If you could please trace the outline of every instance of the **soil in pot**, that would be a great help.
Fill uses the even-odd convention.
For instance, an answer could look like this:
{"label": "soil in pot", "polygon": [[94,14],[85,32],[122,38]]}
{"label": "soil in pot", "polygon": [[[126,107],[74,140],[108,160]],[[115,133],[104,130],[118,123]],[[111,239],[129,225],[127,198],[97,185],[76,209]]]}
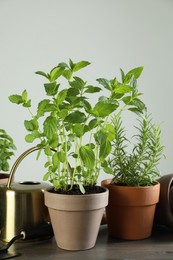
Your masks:
{"label": "soil in pot", "polygon": [[[73,189],[71,189],[67,191],[63,191],[59,190],[55,191],[54,189],[48,190],[51,192],[60,194],[75,195],[83,195],[79,189],[77,185],[73,185]],[[99,186],[95,185],[97,186],[90,185],[92,186],[85,186],[85,195],[88,194],[93,194],[105,192],[105,189],[103,187]]]}

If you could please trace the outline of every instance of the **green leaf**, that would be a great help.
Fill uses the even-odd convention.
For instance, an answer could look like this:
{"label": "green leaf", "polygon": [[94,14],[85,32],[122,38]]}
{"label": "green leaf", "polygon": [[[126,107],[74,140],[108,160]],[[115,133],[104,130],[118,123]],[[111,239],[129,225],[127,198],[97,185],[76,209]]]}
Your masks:
{"label": "green leaf", "polygon": [[69,63],[71,70],[73,70],[75,63],[72,63],[74,62],[70,59],[69,58]]}
{"label": "green leaf", "polygon": [[45,175],[44,173],[43,180],[43,181],[47,181],[49,179],[50,173],[48,171]]}
{"label": "green leaf", "polygon": [[43,100],[38,104],[37,112],[37,116],[39,119],[39,117],[44,115],[45,112],[53,111],[51,110],[52,106],[50,103],[50,100],[49,99],[45,99]]}
{"label": "green leaf", "polygon": [[92,119],[89,123],[88,125],[90,130],[96,127],[98,124],[99,123],[97,119]]}
{"label": "green leaf", "polygon": [[109,90],[111,90],[111,84],[109,80],[103,78],[99,78],[97,79],[96,79],[99,83],[100,84],[103,86],[105,86],[103,87]]}
{"label": "green leaf", "polygon": [[39,129],[38,128],[38,123],[36,119],[31,119],[33,120],[28,120],[30,121],[26,120],[25,119],[24,123],[26,130],[31,131]]}
{"label": "green leaf", "polygon": [[82,81],[84,80],[78,77],[73,77],[74,79],[74,81],[69,82],[70,86],[74,87],[72,88],[78,88],[76,89],[82,90],[84,87],[86,83],[87,82]]}
{"label": "green leaf", "polygon": [[115,137],[115,133],[114,126],[110,124],[105,124],[105,130],[107,134],[108,139],[109,141],[113,141]]}
{"label": "green leaf", "polygon": [[44,100],[43,100],[38,104],[37,111],[37,116],[38,118],[43,115],[44,115],[45,109],[45,107],[48,103],[49,105],[50,100],[46,99]]}
{"label": "green leaf", "polygon": [[120,70],[121,74],[122,82],[124,82],[125,74],[123,70],[121,68]]}
{"label": "green leaf", "polygon": [[122,85],[120,85],[114,89],[114,93],[119,94],[125,94],[132,91],[133,89],[134,88],[128,85],[120,84]]}
{"label": "green leaf", "polygon": [[64,151],[60,151],[59,153],[58,151],[58,158],[60,162],[64,163],[66,159],[66,155]]}
{"label": "green leaf", "polygon": [[68,97],[76,97],[79,93],[79,89],[75,88],[76,87],[72,87],[68,89],[67,94]]}
{"label": "green leaf", "polygon": [[16,95],[18,94],[14,95],[10,95],[9,97],[9,100],[13,103],[18,104],[22,104],[23,102],[22,96],[20,95]]}
{"label": "green leaf", "polygon": [[127,109],[137,114],[138,115],[142,113],[142,111],[136,107],[131,107]]}
{"label": "green leaf", "polygon": [[109,115],[114,111],[116,110],[118,106],[115,104],[100,102],[98,102],[95,106],[92,111],[92,114],[98,117],[105,117]]}
{"label": "green leaf", "polygon": [[56,99],[56,104],[58,105],[62,104],[65,99],[66,99],[67,93],[67,89],[64,89],[60,91]]}
{"label": "green leaf", "polygon": [[73,112],[66,117],[65,120],[66,122],[75,124],[78,123],[82,123],[86,121],[86,117],[85,114],[79,111],[74,111],[76,112]]}
{"label": "green leaf", "polygon": [[90,114],[92,108],[90,104],[87,100],[82,100],[82,103],[84,108],[86,112]]}
{"label": "green leaf", "polygon": [[68,101],[72,107],[79,108],[83,108],[85,106],[86,109],[85,103],[84,105],[84,103],[85,97],[81,96],[78,97],[78,96],[74,97],[73,97],[66,99]]}
{"label": "green leaf", "polygon": [[77,157],[78,159],[78,154],[74,153],[72,153],[72,157],[76,159]]}
{"label": "green leaf", "polygon": [[136,68],[135,68],[129,71],[124,77],[124,81],[123,82],[127,84],[127,82],[128,84],[133,76],[137,79],[139,78],[143,70],[143,67],[138,67]]}
{"label": "green leaf", "polygon": [[36,138],[40,137],[40,133],[36,130],[33,131],[33,132],[25,136],[25,141],[29,143],[32,143]]}
{"label": "green leaf", "polygon": [[48,160],[44,165],[45,168],[48,168],[51,164],[50,160],[49,162]]}
{"label": "green leaf", "polygon": [[101,91],[101,88],[90,85],[86,86],[85,90],[86,88],[85,93],[96,93]]}
{"label": "green leaf", "polygon": [[58,116],[62,119],[64,119],[68,114],[68,109],[62,109],[58,112]]}
{"label": "green leaf", "polygon": [[63,73],[63,76],[68,80],[70,80],[72,76],[72,71],[70,69],[66,69]]}
{"label": "green leaf", "polygon": [[108,137],[108,133],[102,128],[101,130],[97,131],[94,135],[94,136],[96,143],[98,143],[100,145],[103,143],[105,143]]}
{"label": "green leaf", "polygon": [[53,148],[57,148],[59,143],[59,139],[57,134],[56,135],[55,133],[49,141],[49,145]]}
{"label": "green leaf", "polygon": [[42,71],[38,71],[34,73],[45,77],[48,79],[49,79],[49,75]]}
{"label": "green leaf", "polygon": [[121,83],[119,83],[116,77],[112,80],[110,80],[112,90],[113,90],[117,87],[119,87],[117,86]]}
{"label": "green leaf", "polygon": [[28,107],[26,108],[31,107],[31,100],[27,100],[27,102],[25,103],[23,103],[23,107]]}
{"label": "green leaf", "polygon": [[95,155],[93,151],[90,146],[86,146],[88,145],[80,147],[79,152],[81,160],[82,160],[84,165],[90,169],[93,169],[95,164]]}
{"label": "green leaf", "polygon": [[45,155],[50,156],[52,155],[52,151],[51,151],[50,147],[47,147],[44,149]]}
{"label": "green leaf", "polygon": [[58,112],[58,116],[62,119],[64,119],[68,114],[68,109],[62,109]]}
{"label": "green leaf", "polygon": [[74,72],[76,72],[85,67],[91,64],[89,63],[91,62],[85,61],[81,61],[73,65],[73,68],[72,68]]}
{"label": "green leaf", "polygon": [[75,133],[76,136],[80,138],[81,137],[83,136],[84,132],[84,125],[82,124],[75,124],[72,128],[74,133]]}
{"label": "green leaf", "polygon": [[59,67],[60,66],[53,68],[50,73],[50,78],[51,82],[53,82],[57,80],[63,73],[65,68],[61,66]]}
{"label": "green leaf", "polygon": [[79,188],[82,194],[85,194],[85,190],[83,184],[81,183],[79,183]]}
{"label": "green leaf", "polygon": [[48,96],[55,96],[57,93],[59,86],[60,85],[57,85],[55,81],[50,83],[45,83],[44,86],[46,93]]}
{"label": "green leaf", "polygon": [[134,107],[135,105],[137,109],[138,108],[141,112],[146,109],[146,106],[145,105],[140,99],[136,98],[132,101],[131,105],[132,104]]}
{"label": "green leaf", "polygon": [[26,90],[25,89],[22,93],[22,99],[24,103],[28,101],[27,100],[28,95]]}
{"label": "green leaf", "polygon": [[99,100],[99,102],[105,103],[109,103],[109,98],[105,96],[100,96],[98,100]]}
{"label": "green leaf", "polygon": [[130,105],[132,101],[132,96],[126,96],[122,98],[123,102],[127,105]]}
{"label": "green leaf", "polygon": [[122,99],[125,104],[127,105],[134,106],[128,109],[130,110],[137,113],[144,113],[142,112],[146,110],[146,106],[145,105],[141,100],[136,97],[130,96],[126,96],[128,97],[125,97]]}
{"label": "green leaf", "polygon": [[67,63],[63,62],[62,62],[58,64],[58,67],[67,68],[68,68],[68,67]]}
{"label": "green leaf", "polygon": [[113,176],[113,169],[108,167],[103,167],[104,172],[108,174],[112,174]]}
{"label": "green leaf", "polygon": [[43,124],[44,133],[46,137],[50,140],[53,139],[54,135],[55,133],[56,135],[57,127],[57,123],[56,118],[55,118],[51,116],[50,116],[48,117],[47,117]]}
{"label": "green leaf", "polygon": [[59,161],[58,152],[55,152],[52,157],[52,163],[54,168],[54,172],[59,166],[60,161],[59,163]]}
{"label": "green leaf", "polygon": [[107,138],[106,141],[102,143],[101,143],[100,147],[100,151],[99,156],[102,161],[110,154],[112,147],[111,143]]}
{"label": "green leaf", "polygon": [[32,143],[36,138],[34,134],[32,133],[25,136],[25,141],[29,143]]}

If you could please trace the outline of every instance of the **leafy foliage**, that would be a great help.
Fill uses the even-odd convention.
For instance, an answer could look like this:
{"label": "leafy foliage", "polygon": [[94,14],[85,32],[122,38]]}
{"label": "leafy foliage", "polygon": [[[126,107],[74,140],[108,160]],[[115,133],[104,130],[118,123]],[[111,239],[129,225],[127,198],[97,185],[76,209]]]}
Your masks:
{"label": "leafy foliage", "polygon": [[7,134],[5,130],[1,129],[0,130],[0,171],[5,171],[5,172],[9,170],[9,161],[14,154],[13,150],[17,149],[12,138]]}
{"label": "leafy foliage", "polygon": [[[141,114],[145,106],[139,98],[140,94],[137,89],[136,79],[139,77],[143,69],[142,67],[135,68],[126,74],[121,70],[122,82],[120,82],[115,78],[111,80],[101,78],[96,80],[98,85],[89,84],[75,73],[91,64],[87,61],[80,61],[75,63],[70,59],[69,64],[61,62],[48,73],[37,71],[36,74],[43,76],[48,82],[43,85],[47,98],[38,102],[36,114],[31,112],[31,102],[25,89],[21,95],[10,95],[9,100],[14,103],[27,108],[31,116],[31,120],[25,120],[24,124],[26,129],[29,133],[26,135],[25,140],[31,143],[38,139],[37,146],[44,151],[47,157],[47,161],[44,166],[47,170],[43,180],[49,180],[54,186],[55,190],[67,190],[70,183],[70,189],[72,189],[73,185],[77,185],[83,194],[85,186],[91,185],[95,185],[99,176],[102,165],[110,153],[112,148],[111,144],[115,136],[112,120],[116,114],[121,114],[123,110],[128,109]],[[96,102],[93,106],[89,100],[93,96]],[[107,95],[97,95],[104,89]]]}
{"label": "leafy foliage", "polygon": [[131,141],[127,140],[124,127],[122,126],[122,122],[121,117],[114,118],[115,138],[113,142],[113,147],[112,156],[109,160],[109,165],[111,173],[114,175],[113,182],[118,183],[122,185],[133,186],[146,186],[153,185],[159,175],[159,172],[157,168],[158,163],[162,156],[164,146],[161,145],[161,131],[159,126],[152,123],[151,117],[146,114],[140,117],[139,123],[139,127],[136,127],[139,133],[133,137],[136,137],[137,143],[135,144],[131,153],[127,152],[128,145]]}

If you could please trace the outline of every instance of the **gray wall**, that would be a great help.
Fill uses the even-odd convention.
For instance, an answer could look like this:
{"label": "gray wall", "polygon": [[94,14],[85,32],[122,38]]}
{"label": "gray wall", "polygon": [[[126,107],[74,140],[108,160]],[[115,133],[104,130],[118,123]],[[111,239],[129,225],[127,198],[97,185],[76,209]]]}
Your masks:
{"label": "gray wall", "polygon": [[[23,126],[23,120],[30,116],[25,111],[8,101],[8,95],[15,93],[19,93],[26,88],[35,102],[41,95],[42,79],[33,73],[38,70],[48,71],[62,61],[66,61],[70,58],[75,61],[88,60],[93,64],[84,71],[82,76],[92,83],[98,77],[112,78],[119,73],[119,67],[127,71],[136,66],[144,66],[144,71],[138,84],[144,94],[143,99],[155,121],[161,125],[166,158],[162,160],[159,167],[162,174],[173,173],[173,138],[172,134],[173,120],[173,104],[172,100],[173,96],[172,78],[173,62],[173,1],[167,0],[72,0],[0,0],[0,115],[1,123],[0,128],[5,128],[14,139],[18,148],[16,154],[11,163],[12,164],[21,153],[32,145],[25,144],[24,137],[26,132]],[[23,161],[16,173],[16,179],[33,180],[41,180],[43,171],[42,162],[35,162],[35,154],[31,154]],[[131,118],[127,116],[127,124],[131,123]],[[102,173],[100,179],[105,178]]]}

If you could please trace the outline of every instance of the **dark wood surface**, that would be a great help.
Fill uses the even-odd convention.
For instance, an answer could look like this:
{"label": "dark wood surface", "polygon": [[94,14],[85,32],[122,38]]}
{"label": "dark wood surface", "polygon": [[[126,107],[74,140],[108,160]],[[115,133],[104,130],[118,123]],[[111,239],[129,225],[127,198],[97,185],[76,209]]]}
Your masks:
{"label": "dark wood surface", "polygon": [[52,259],[67,260],[83,260],[87,259],[92,260],[96,259],[105,260],[112,260],[116,259],[121,260],[153,259],[155,260],[159,259],[164,260],[173,259],[173,230],[168,229],[164,228],[154,228],[153,233],[151,237],[147,239],[135,241],[125,241],[109,237],[107,233],[107,226],[103,224],[100,228],[97,241],[95,247],[89,250],[83,251],[69,251],[63,250],[57,247],[54,237],[51,239],[39,241],[30,242],[26,241],[22,242],[16,242],[9,250],[9,252],[15,251],[21,253],[21,255],[15,259],[23,260],[27,259],[40,260]]}

